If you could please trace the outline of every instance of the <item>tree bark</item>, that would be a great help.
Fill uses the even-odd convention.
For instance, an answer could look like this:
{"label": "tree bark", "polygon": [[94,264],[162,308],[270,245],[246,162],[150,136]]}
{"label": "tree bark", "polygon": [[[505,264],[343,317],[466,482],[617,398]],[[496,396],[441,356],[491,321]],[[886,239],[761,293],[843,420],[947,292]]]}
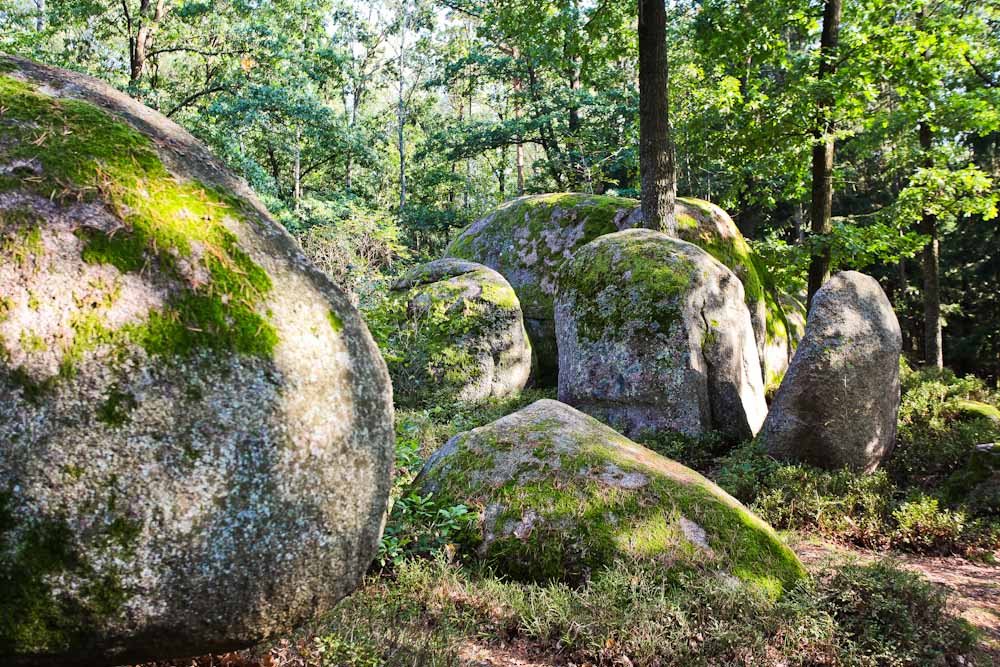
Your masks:
{"label": "tree bark", "polygon": [[155,33],[159,24],[166,12],[165,0],[145,0],[141,0],[138,14],[134,22],[128,11],[127,0],[122,0],[129,33],[130,77],[130,84],[135,84],[143,78],[148,53],[152,47]]}
{"label": "tree bark", "polygon": [[670,134],[668,94],[668,70],[666,36],[666,13],[664,0],[639,0],[638,40],[639,54],[641,203],[643,212],[643,226],[676,235],[674,208],[676,193],[676,181],[673,148]]}
{"label": "tree bark", "polygon": [[[927,365],[943,369],[943,342],[941,318],[940,271],[940,247],[936,216],[924,214],[920,224],[920,233],[930,238],[922,253],[923,291],[924,333],[924,358]],[[931,154],[933,135],[929,124],[925,121],[919,124],[919,141],[921,149],[925,156],[925,166],[933,167],[933,158]]]}
{"label": "tree bark", "polygon": [[[829,235],[832,231],[832,206],[833,184],[832,180],[835,142],[833,135],[834,126],[831,114],[834,102],[831,96],[825,95],[817,101],[818,126],[814,130],[815,143],[812,150],[812,198],[810,212],[813,235]],[[825,0],[820,50],[819,81],[828,78],[836,71],[836,51],[838,43],[842,10],[842,0]],[[827,246],[812,253],[808,276],[808,301],[810,305],[814,295],[830,276],[831,250]]]}
{"label": "tree bark", "polygon": [[398,135],[399,173],[400,190],[399,199],[399,208],[403,210],[406,200],[405,147],[404,136],[405,111],[404,106],[404,77],[406,25],[408,6],[404,0],[400,20],[400,40],[398,64],[399,65],[398,80]]}

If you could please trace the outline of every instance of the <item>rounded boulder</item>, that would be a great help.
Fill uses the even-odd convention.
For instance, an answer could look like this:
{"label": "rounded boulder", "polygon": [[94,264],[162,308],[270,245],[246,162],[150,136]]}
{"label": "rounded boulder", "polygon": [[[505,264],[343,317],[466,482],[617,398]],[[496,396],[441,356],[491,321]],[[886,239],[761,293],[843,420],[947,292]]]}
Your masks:
{"label": "rounded boulder", "polygon": [[531,371],[532,353],[517,296],[507,281],[497,272],[483,265],[457,259],[440,259],[413,269],[394,284],[387,298],[368,315],[386,355],[397,402],[403,405],[421,405],[433,402],[470,401],[504,397],[517,393],[526,385]]}
{"label": "rounded boulder", "polygon": [[[639,202],[630,198],[574,193],[554,193],[525,196],[509,201],[462,232],[446,251],[448,255],[482,263],[500,272],[513,286],[521,302],[528,331],[535,349],[540,384],[555,384],[558,372],[558,356],[554,323],[554,300],[559,270],[578,248],[603,235],[638,226],[643,218]],[[677,198],[676,205],[677,237],[701,247],[733,271],[744,285],[744,296],[750,314],[759,356],[764,361],[764,348],[784,327],[780,303],[770,296],[753,251],[729,215],[715,204],[694,198]]]}
{"label": "rounded boulder", "polygon": [[702,475],[635,443],[596,420],[564,404],[545,399],[480,428],[455,436],[429,459],[416,483],[423,490],[476,509],[481,517],[467,546],[500,572],[518,580],[581,582],[620,559],[648,561],[669,569],[720,572],[777,594],[805,575],[800,562],[765,523]]}
{"label": "rounded boulder", "polygon": [[93,78],[0,55],[0,440],[0,663],[16,665],[112,665],[232,650],[280,635],[328,610],[357,586],[376,552],[389,489],[393,457],[392,393],[386,368],[364,322],[341,290],[308,264],[290,236],[269,215],[247,187],[180,126]]}
{"label": "rounded boulder", "polygon": [[759,430],[767,411],[757,350],[740,280],[729,269],[699,247],[652,230],[634,229],[605,235],[579,249],[560,273],[555,309],[559,354],[559,399],[609,423],[635,437],[671,430],[696,437],[715,430],[731,441],[747,440]]}
{"label": "rounded boulder", "polygon": [[769,453],[777,458],[802,462],[828,469],[848,468],[861,472],[873,472],[895,445],[900,393],[899,361],[901,350],[901,333],[895,312],[875,278],[853,271],[836,274],[816,292],[809,310],[804,335],[777,392],[760,435]]}

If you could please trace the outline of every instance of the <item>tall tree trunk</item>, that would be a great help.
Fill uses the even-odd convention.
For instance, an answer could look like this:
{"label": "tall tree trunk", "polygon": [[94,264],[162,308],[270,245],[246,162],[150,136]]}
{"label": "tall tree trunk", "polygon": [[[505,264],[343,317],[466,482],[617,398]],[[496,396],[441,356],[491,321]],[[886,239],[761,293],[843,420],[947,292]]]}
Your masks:
{"label": "tall tree trunk", "polygon": [[[831,96],[823,96],[817,103],[819,123],[814,132],[816,141],[812,150],[812,198],[810,211],[812,232],[817,235],[829,235],[832,231],[832,210],[834,150],[833,124],[831,112],[834,102]],[[838,43],[843,0],[825,0],[823,24],[820,48],[820,62],[818,78],[822,80],[832,75],[837,67],[835,53]],[[812,253],[808,276],[808,301],[810,305],[814,295],[830,276],[831,250],[827,247]]]}
{"label": "tall tree trunk", "polygon": [[295,133],[295,138],[293,176],[294,181],[293,188],[293,194],[294,208],[297,214],[300,210],[302,192],[301,183],[301,132],[299,126],[296,124]]}
{"label": "tall tree trunk", "polygon": [[408,8],[407,0],[404,0],[400,21],[400,42],[398,63],[399,67],[398,80],[398,131],[399,179],[400,186],[399,201],[399,209],[404,208],[406,199],[405,149],[404,134],[405,113],[404,104],[404,77],[406,24]]}
{"label": "tall tree trunk", "polygon": [[[920,233],[930,238],[922,253],[923,291],[924,333],[924,358],[927,365],[943,368],[943,351],[942,338],[940,280],[939,272],[940,266],[940,246],[936,216],[924,214],[920,224]],[[925,156],[925,166],[933,167],[933,158],[931,154],[933,135],[929,123],[925,121],[919,124],[919,141],[921,149]]]}
{"label": "tall tree trunk", "polygon": [[45,0],[33,0],[37,10],[36,19],[36,31],[39,32],[43,31],[45,27],[46,13],[46,4]]}
{"label": "tall tree trunk", "polygon": [[128,12],[127,0],[123,4],[129,33],[130,77],[130,84],[137,84],[144,75],[146,62],[153,43],[156,30],[166,11],[165,0],[145,0],[141,0],[138,14],[134,20]]}
{"label": "tall tree trunk", "polygon": [[[523,196],[525,192],[524,161],[524,155],[523,136],[519,130],[516,146],[515,145],[516,155],[517,191],[518,196]],[[519,128],[523,114],[521,96],[523,85],[519,75],[513,80],[514,96],[514,115]],[[515,67],[519,66],[517,62],[520,55],[519,49],[515,47],[512,52],[513,59],[515,60]]]}
{"label": "tall tree trunk", "polygon": [[638,40],[639,54],[641,203],[643,212],[643,227],[660,230],[672,235],[676,235],[676,222],[674,213],[676,182],[673,149],[670,134],[668,94],[668,70],[666,36],[665,0],[639,0]]}

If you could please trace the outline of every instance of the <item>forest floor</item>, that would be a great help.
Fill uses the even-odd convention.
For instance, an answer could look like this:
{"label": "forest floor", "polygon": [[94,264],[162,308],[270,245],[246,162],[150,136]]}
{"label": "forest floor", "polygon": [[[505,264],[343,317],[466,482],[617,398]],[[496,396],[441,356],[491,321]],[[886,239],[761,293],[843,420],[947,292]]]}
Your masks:
{"label": "forest floor", "polygon": [[[1000,565],[972,561],[958,556],[924,556],[894,553],[893,557],[905,568],[919,573],[935,584],[946,588],[952,611],[982,631],[984,648],[992,663],[1000,667]],[[543,647],[521,638],[499,644],[481,642],[470,636],[457,650],[458,664],[464,667],[593,667],[573,663]],[[156,667],[303,667],[311,663],[304,660],[292,644],[284,642],[263,653],[259,649],[217,656],[157,663]],[[830,542],[812,535],[788,531],[784,537],[810,571],[819,571],[828,566],[849,562],[868,563],[887,555]]]}
{"label": "forest floor", "polygon": [[[905,568],[917,572],[932,582],[947,589],[950,608],[955,614],[965,619],[982,632],[984,643],[995,664],[1000,666],[1000,566],[969,560],[959,556],[928,556],[911,554],[893,553],[893,557]],[[808,568],[812,570],[826,564],[838,564],[852,559],[864,563],[873,561],[885,555],[877,552],[832,543],[807,534],[788,532],[785,537],[789,544]],[[994,562],[1000,554],[995,554]]]}

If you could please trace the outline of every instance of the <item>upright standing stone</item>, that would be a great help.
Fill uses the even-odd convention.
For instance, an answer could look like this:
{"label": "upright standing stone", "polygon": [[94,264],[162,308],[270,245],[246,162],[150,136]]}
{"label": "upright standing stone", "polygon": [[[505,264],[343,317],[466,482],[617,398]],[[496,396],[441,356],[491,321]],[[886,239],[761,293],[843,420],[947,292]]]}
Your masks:
{"label": "upright standing stone", "polygon": [[778,391],[760,436],[773,456],[830,469],[845,467],[864,472],[872,472],[894,447],[900,395],[899,360],[901,349],[901,335],[899,325],[890,303],[876,280],[858,272],[849,271],[837,274],[816,293],[809,311],[805,333]]}
{"label": "upright standing stone", "polygon": [[358,585],[377,549],[390,483],[394,443],[391,390],[385,365],[359,314],[338,287],[310,266],[287,233],[272,219],[247,187],[180,126],[90,77],[0,55],[0,403],[0,665],[114,665],[231,650],[286,633],[327,610]]}
{"label": "upright standing stone", "polygon": [[555,309],[559,354],[559,399],[616,426],[631,436],[668,429],[696,436],[715,429],[731,440],[750,438],[759,429],[766,412],[760,367],[753,333],[740,281],[731,271],[699,247],[651,230],[632,229],[603,236],[579,249],[560,273]]}

